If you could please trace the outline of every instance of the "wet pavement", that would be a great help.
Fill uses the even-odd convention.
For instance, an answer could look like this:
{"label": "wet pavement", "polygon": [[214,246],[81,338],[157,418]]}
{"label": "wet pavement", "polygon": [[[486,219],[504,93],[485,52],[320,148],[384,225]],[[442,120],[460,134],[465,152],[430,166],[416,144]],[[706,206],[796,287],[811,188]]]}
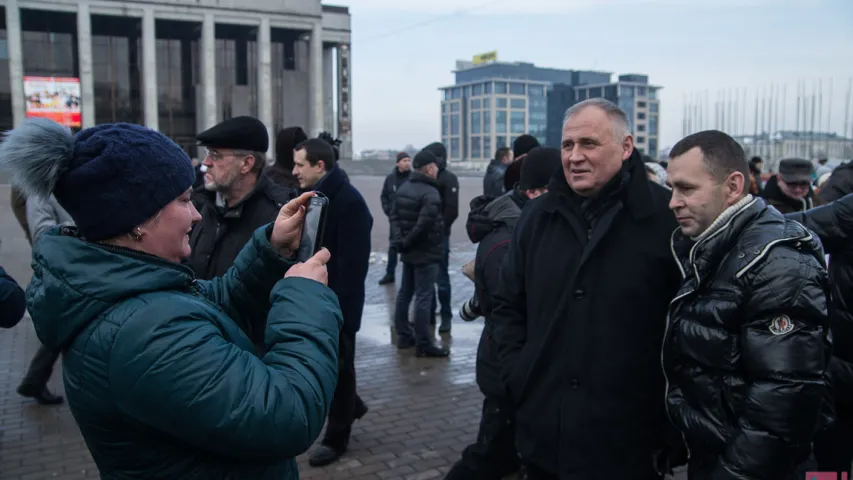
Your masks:
{"label": "wet pavement", "polygon": [[[354,425],[349,452],[335,465],[317,469],[309,467],[304,454],[299,459],[301,478],[311,480],[365,480],[388,479],[425,480],[443,477],[462,450],[476,437],[482,397],[475,384],[475,357],[482,321],[467,323],[454,316],[452,333],[435,337],[452,351],[449,359],[417,359],[411,351],[398,351],[393,344],[392,321],[395,286],[378,286],[377,281],[384,275],[388,230],[378,199],[383,178],[377,177],[354,177],[353,182],[364,194],[374,216],[373,245],[375,251],[366,282],[366,298],[362,330],[358,336],[356,363],[359,393],[370,408],[369,414]],[[100,478],[67,406],[41,407],[16,395],[15,390],[39,344],[29,319],[24,319],[17,327],[0,332],[0,480],[73,479]],[[460,200],[460,219],[454,226],[450,267],[454,312],[473,294],[473,284],[460,273],[460,266],[473,258],[474,248],[463,233],[469,200],[481,189],[481,179],[460,177],[462,196]],[[30,249],[9,207],[9,186],[0,185],[0,263],[23,285],[30,279]],[[55,392],[63,393],[60,368],[59,364],[48,386]]]}

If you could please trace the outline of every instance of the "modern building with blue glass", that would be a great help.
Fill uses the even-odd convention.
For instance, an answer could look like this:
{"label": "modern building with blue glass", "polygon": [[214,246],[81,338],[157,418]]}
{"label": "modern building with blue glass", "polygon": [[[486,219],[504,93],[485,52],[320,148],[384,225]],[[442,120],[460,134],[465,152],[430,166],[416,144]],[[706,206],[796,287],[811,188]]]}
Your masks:
{"label": "modern building with blue glass", "polygon": [[556,147],[560,145],[563,118],[566,110],[577,102],[594,97],[602,97],[617,103],[631,118],[638,150],[655,157],[658,151],[659,106],[656,93],[661,87],[649,85],[647,75],[621,75],[616,83],[611,82],[612,72],[565,70],[538,67],[524,62],[495,62],[476,64],[458,60],[454,85],[441,88],[442,142],[447,146],[449,161],[487,162],[492,158],[495,150],[503,146],[511,146],[515,138],[526,132],[537,137],[541,144]]}

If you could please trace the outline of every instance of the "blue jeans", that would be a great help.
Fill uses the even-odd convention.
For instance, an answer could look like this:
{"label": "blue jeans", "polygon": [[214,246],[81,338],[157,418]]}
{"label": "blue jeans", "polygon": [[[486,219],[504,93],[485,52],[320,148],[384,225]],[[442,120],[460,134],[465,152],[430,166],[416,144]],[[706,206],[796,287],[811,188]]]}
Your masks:
{"label": "blue jeans", "polygon": [[[438,300],[441,306],[440,314],[442,319],[448,319],[453,317],[451,306],[451,288],[448,270],[449,266],[449,236],[445,236],[442,241],[443,251],[442,257],[439,263],[439,270],[436,284],[438,292]],[[433,292],[432,304],[432,308],[431,312],[435,313],[436,307],[436,299]]]}
{"label": "blue jeans", "polygon": [[389,234],[388,260],[386,272],[387,276],[395,276],[395,273],[398,260],[398,253],[393,244],[393,238]]}
{"label": "blue jeans", "polygon": [[[430,318],[432,314],[430,308],[436,280],[440,264],[434,263],[417,265],[403,262],[402,282],[396,298],[395,325],[399,342],[405,343],[414,339],[418,346],[427,346],[432,344],[433,338],[430,329]],[[414,332],[409,322],[409,305],[414,297],[415,302],[414,315]]]}

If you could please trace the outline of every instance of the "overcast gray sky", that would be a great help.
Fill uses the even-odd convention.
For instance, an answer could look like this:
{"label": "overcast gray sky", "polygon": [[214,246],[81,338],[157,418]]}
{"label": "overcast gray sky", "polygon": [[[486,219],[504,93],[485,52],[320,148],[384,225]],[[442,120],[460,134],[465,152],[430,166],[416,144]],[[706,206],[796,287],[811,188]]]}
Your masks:
{"label": "overcast gray sky", "polygon": [[[452,84],[455,61],[496,49],[500,61],[525,61],[546,67],[649,74],[650,82],[661,86],[661,147],[670,146],[681,138],[684,95],[707,90],[712,103],[719,89],[748,89],[747,124],[752,131],[755,94],[759,88],[787,84],[786,128],[794,129],[797,81],[806,80],[810,94],[812,85],[823,80],[823,131],[831,116],[830,129],[842,133],[848,80],[853,76],[853,0],[496,0],[329,0],[325,3],[349,5],[352,16],[353,133],[356,151],[373,148],[400,148],[410,143],[418,147],[440,139],[440,94],[436,88]],[[833,84],[833,98],[828,93],[830,78]]]}

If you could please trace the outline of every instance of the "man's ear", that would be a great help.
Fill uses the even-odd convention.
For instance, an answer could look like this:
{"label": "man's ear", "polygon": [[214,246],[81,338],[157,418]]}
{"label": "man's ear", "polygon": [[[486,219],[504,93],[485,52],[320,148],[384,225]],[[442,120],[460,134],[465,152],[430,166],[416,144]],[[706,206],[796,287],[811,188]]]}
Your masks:
{"label": "man's ear", "polygon": [[627,160],[633,152],[634,148],[634,139],[632,135],[627,135],[622,142],[623,153],[622,158],[623,161]]}
{"label": "man's ear", "polygon": [[243,159],[243,164],[240,169],[241,174],[246,174],[252,171],[257,160],[253,155],[249,155]]}
{"label": "man's ear", "polygon": [[324,161],[322,160],[318,160],[317,165],[318,165],[323,169],[321,170],[326,171],[326,165]]}

